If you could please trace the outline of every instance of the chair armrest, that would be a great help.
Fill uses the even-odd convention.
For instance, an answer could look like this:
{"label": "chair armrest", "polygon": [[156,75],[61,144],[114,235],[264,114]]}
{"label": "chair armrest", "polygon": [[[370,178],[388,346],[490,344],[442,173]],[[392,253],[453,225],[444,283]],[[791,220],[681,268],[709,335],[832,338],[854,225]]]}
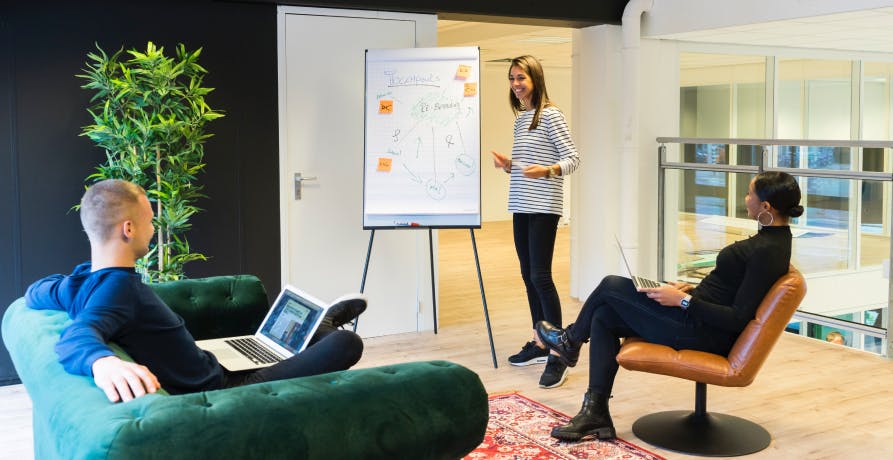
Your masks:
{"label": "chair armrest", "polygon": [[269,309],[267,294],[261,281],[253,275],[234,275],[180,280],[154,284],[150,285],[164,302],[184,319],[186,327],[196,340],[242,335],[249,335],[254,333]]}

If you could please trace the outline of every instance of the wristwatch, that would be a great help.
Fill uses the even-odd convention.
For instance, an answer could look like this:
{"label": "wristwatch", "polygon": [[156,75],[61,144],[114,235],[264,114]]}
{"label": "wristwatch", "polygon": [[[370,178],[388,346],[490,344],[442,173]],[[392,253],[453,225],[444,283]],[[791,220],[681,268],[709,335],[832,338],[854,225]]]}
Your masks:
{"label": "wristwatch", "polygon": [[552,166],[548,166],[547,169],[547,173],[546,178],[551,178],[556,176],[557,175],[554,171]]}
{"label": "wristwatch", "polygon": [[680,306],[683,310],[687,310],[687,309],[690,305],[690,300],[691,302],[692,297],[691,295],[687,295],[687,296],[680,300]]}

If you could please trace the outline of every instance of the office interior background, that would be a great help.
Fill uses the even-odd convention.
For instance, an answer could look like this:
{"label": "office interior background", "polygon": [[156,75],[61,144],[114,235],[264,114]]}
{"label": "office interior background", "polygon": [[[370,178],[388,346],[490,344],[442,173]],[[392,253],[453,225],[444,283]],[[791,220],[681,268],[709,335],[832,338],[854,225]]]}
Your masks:
{"label": "office interior background", "polygon": [[[565,223],[571,227],[571,294],[583,299],[602,276],[620,269],[611,234],[626,233],[636,264],[644,271],[695,280],[710,264],[710,257],[726,238],[741,238],[756,228],[741,219],[747,174],[709,170],[674,171],[659,168],[657,137],[831,140],[837,141],[890,140],[893,64],[893,36],[886,25],[893,16],[893,2],[859,0],[852,2],[688,2],[655,0],[642,16],[641,39],[634,42],[636,62],[628,63],[630,46],[619,23],[626,1],[605,2],[576,9],[558,4],[465,13],[436,2],[411,5],[406,2],[295,2],[294,9],[333,7],[432,15],[460,23],[508,17],[523,25],[558,25],[554,34],[569,40],[570,60],[544,60],[551,95],[567,115],[585,163],[569,183]],[[0,226],[0,297],[4,309],[32,281],[49,273],[63,273],[89,256],[76,213],[70,211],[84,187],[83,180],[104,155],[79,134],[89,97],[75,77],[96,42],[107,48],[143,46],[148,39],[171,48],[177,43],[203,47],[203,64],[211,70],[205,82],[216,89],[209,101],[228,115],[209,129],[216,135],[208,141],[207,200],[190,236],[196,250],[212,255],[211,261],[189,267],[190,277],[232,273],[256,273],[273,292],[288,277],[283,272],[281,199],[288,186],[281,170],[278,22],[284,10],[271,2],[194,1],[180,2],[82,2],[8,3],[3,6],[0,85],[4,109],[0,110],[0,175],[0,214],[13,217]],[[794,263],[807,275],[811,292],[800,309],[849,322],[853,325],[801,320],[791,325],[790,331],[821,338],[830,330],[842,330],[849,346],[884,355],[888,354],[891,181],[802,176],[807,212],[797,223]],[[511,115],[506,105],[505,56],[489,58],[483,49],[482,206],[484,221],[505,220],[505,177],[486,167],[490,150],[511,150]],[[890,147],[806,146],[794,143],[770,150],[770,165],[812,170],[891,172]],[[756,165],[761,161],[761,144],[718,141],[668,142],[668,155],[673,161],[711,165]],[[419,248],[414,264],[422,274],[427,268],[425,235],[402,235],[393,244]],[[4,350],[0,350],[0,383],[15,383],[15,376]],[[474,46],[457,38],[446,44],[428,39],[428,45]],[[663,216],[645,202],[670,203]],[[675,223],[660,245],[658,226]],[[414,323],[418,330],[430,329],[430,317]],[[429,29],[438,27],[435,19],[418,21]],[[669,175],[664,188],[658,188],[660,173]],[[520,43],[517,55],[536,45]],[[368,238],[357,228],[361,247]]]}

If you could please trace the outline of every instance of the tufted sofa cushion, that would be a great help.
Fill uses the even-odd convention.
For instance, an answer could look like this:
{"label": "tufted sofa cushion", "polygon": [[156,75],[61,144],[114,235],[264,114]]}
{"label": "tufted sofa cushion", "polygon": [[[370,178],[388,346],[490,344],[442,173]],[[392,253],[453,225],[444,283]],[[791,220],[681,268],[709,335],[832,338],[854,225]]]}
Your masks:
{"label": "tufted sofa cushion", "polygon": [[[153,394],[126,403],[110,404],[89,377],[66,374],[58,360],[53,348],[69,319],[63,311],[30,310],[20,298],[7,309],[2,322],[2,336],[21,379],[32,399],[35,458],[44,459],[153,459],[255,458],[260,459],[456,459],[473,450],[483,439],[488,417],[487,394],[477,374],[461,366],[447,361],[414,362],[376,368],[354,370],[207,392],[173,396]],[[209,315],[209,319],[229,320],[225,314]],[[170,288],[179,295],[190,290]],[[195,299],[213,299],[200,294]]]}
{"label": "tufted sofa cushion", "polygon": [[180,280],[150,285],[163,301],[183,318],[187,328],[196,340],[241,335],[253,334],[266,314],[270,306],[266,291],[260,280],[252,275],[236,275]]}

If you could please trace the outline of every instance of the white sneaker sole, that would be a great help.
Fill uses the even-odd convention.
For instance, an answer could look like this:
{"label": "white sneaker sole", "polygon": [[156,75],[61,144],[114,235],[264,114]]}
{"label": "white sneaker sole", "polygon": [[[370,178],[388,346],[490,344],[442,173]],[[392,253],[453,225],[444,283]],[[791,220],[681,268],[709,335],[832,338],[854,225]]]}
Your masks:
{"label": "white sneaker sole", "polygon": [[520,367],[538,364],[545,364],[547,361],[547,357],[539,357],[523,362],[516,363],[509,361],[509,365]]}

